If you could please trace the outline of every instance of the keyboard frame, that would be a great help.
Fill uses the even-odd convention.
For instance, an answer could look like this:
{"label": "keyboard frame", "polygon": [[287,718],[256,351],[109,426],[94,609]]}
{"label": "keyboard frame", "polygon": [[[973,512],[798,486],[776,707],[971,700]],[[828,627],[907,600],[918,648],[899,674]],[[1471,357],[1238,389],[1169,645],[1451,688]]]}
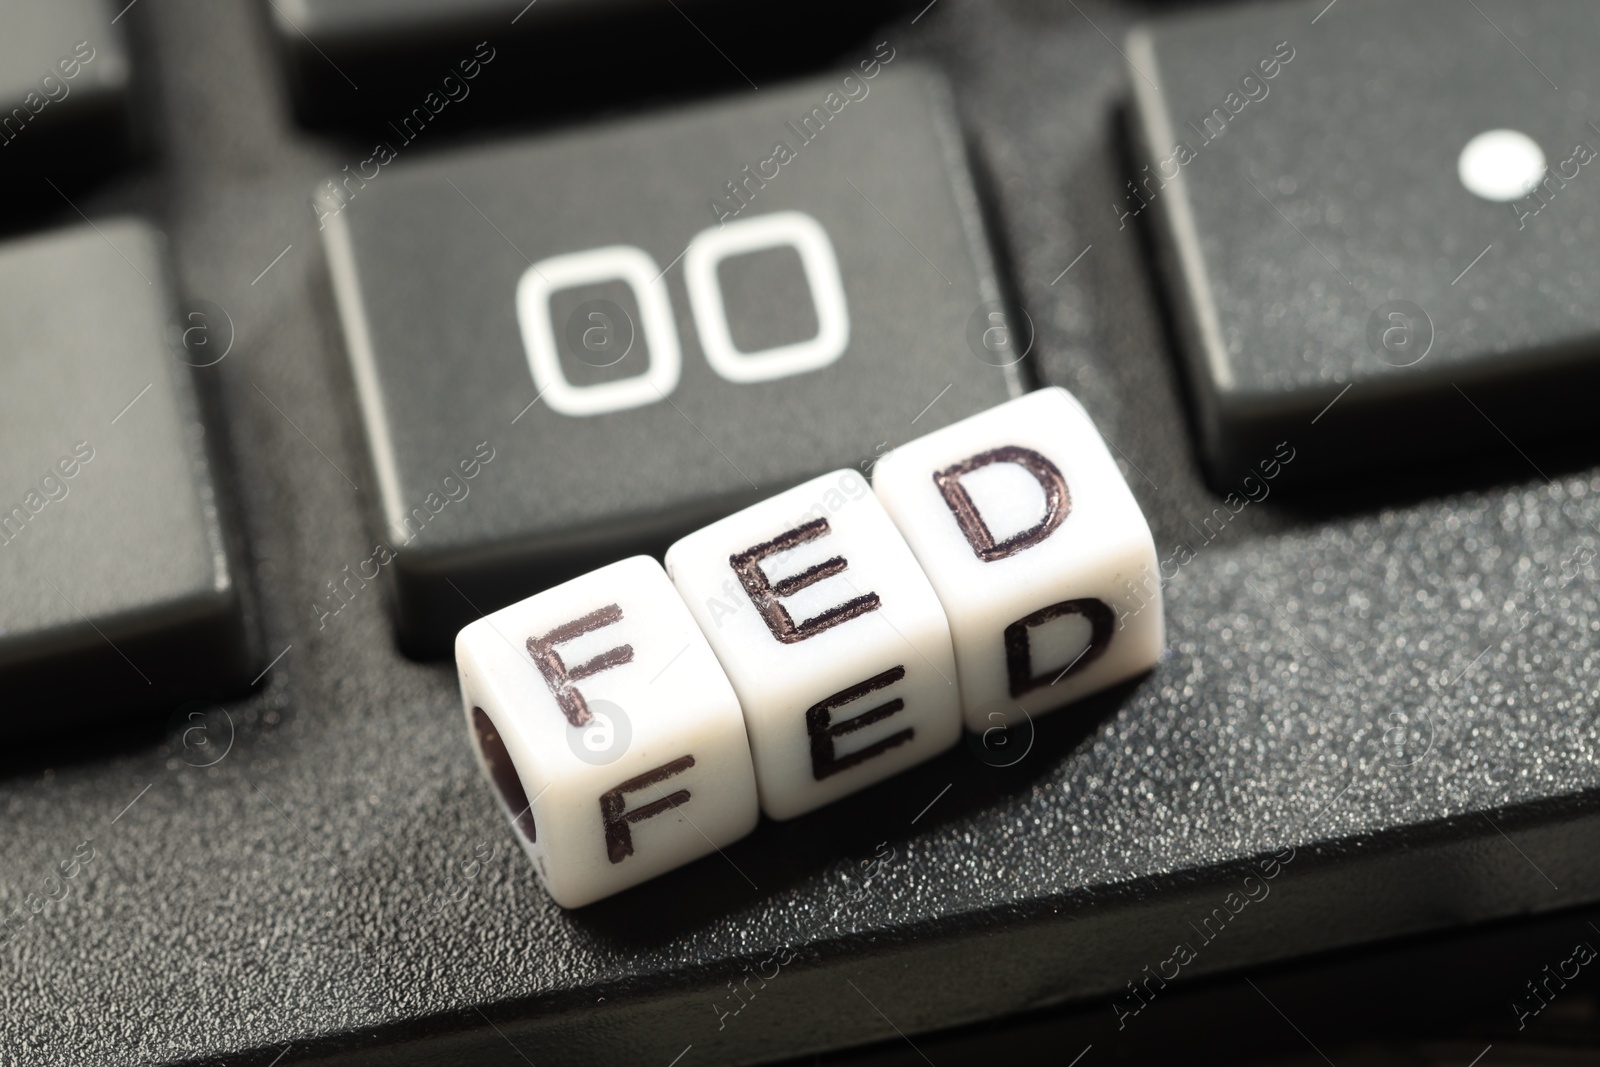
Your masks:
{"label": "keyboard frame", "polygon": [[[215,767],[189,766],[157,723],[99,737],[63,737],[10,754],[0,793],[11,831],[0,842],[0,890],[14,907],[87,837],[96,851],[66,892],[0,945],[0,1055],[42,1064],[503,1063],[751,1063],[879,1041],[1065,1002],[1104,1012],[1105,1042],[1116,1040],[1115,1000],[1265,862],[1279,864],[1268,897],[1243,909],[1182,975],[1211,975],[1348,946],[1600,901],[1600,730],[1587,700],[1600,686],[1590,627],[1600,616],[1593,565],[1545,596],[1541,586],[1600,518],[1594,455],[1536,456],[1551,485],[1514,454],[1469,472],[1409,470],[1317,497],[1278,495],[1221,520],[1196,458],[1181,376],[1141,231],[1119,231],[1113,209],[1130,170],[1121,115],[1128,84],[1115,42],[1138,11],[1096,0],[1066,6],[950,0],[893,18],[877,36],[950,76],[1012,291],[1035,325],[1035,374],[1078,395],[1122,459],[1164,556],[1208,518],[1222,525],[1167,586],[1170,655],[1152,676],[1040,721],[1027,757],[1003,769],[964,747],[807,818],[761,827],[734,847],[592,908],[564,913],[541,892],[471,755],[450,663],[406,660],[376,585],[320,630],[312,608],[323,582],[371,551],[373,487],[327,274],[307,200],[318,179],[365,155],[359,142],[299,132],[260,8],[164,0],[128,12],[143,113],[157,131],[155,156],[78,202],[92,220],[134,209],[168,229],[180,291],[227,308],[238,334],[232,355],[195,375],[225,440],[272,666],[252,697],[227,704],[233,748]],[[778,964],[778,972],[736,1017],[729,987]],[[1432,727],[1385,742],[1395,698]],[[430,152],[509,130],[443,130]],[[41,197],[37,225],[72,221]],[[1466,543],[1502,562],[1480,569]],[[1477,582],[1481,602],[1448,601]]]}

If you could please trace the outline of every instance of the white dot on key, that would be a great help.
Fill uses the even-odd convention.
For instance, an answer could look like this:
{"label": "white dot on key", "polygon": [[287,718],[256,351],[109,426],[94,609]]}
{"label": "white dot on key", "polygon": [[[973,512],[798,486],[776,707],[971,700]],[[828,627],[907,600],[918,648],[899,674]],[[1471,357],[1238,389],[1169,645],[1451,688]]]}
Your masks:
{"label": "white dot on key", "polygon": [[1536,188],[1546,172],[1546,157],[1537,143],[1524,133],[1510,129],[1493,129],[1475,136],[1463,148],[1458,161],[1458,175],[1465,188],[1481,198],[1496,202],[1508,202],[1521,198]]}

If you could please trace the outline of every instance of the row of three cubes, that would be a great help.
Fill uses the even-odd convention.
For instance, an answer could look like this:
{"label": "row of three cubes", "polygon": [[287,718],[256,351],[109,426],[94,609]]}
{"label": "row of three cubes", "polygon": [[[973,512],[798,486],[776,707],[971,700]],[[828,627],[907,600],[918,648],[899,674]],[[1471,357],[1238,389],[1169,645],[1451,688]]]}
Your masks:
{"label": "row of three cubes", "polygon": [[1077,400],[1055,388],[1033,392],[896,448],[873,464],[869,482],[855,470],[835,470],[681,538],[666,554],[666,568],[645,555],[617,562],[484,617],[460,632],[455,653],[473,742],[507,814],[549,893],[562,906],[579,907],[696,859],[751,832],[760,815],[790,819],[866,787],[952,747],[965,727],[980,734],[1008,728],[1148,670],[1163,648],[1163,620],[1154,546],[1147,523],[1099,434]]}

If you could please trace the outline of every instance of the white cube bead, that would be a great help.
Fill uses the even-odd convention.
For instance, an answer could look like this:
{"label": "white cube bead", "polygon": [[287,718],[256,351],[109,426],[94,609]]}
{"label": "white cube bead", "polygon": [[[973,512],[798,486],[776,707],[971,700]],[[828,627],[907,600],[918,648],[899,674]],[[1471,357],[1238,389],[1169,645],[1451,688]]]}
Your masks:
{"label": "white cube bead", "polygon": [[1165,638],[1156,553],[1149,527],[1106,446],[1081,405],[1063,389],[1047,387],[900,446],[876,463],[872,485],[936,589],[951,624],[967,728],[980,732],[1054,709],[1140,673],[1157,663]]}
{"label": "white cube bead", "polygon": [[551,896],[562,906],[575,908],[619,891],[727,845],[754,829],[759,816],[753,770],[742,714],[733,689],[702,633],[659,564],[643,555],[609,565],[482,618],[460,631],[455,648],[463,699],[474,742],[519,838]]}
{"label": "white cube bead", "polygon": [[960,736],[960,705],[949,629],[936,593],[862,475],[843,469],[814,479],[687,536],[672,546],[665,557],[669,573],[726,670],[745,712],[762,809],[774,819],[797,816],[905,769],[953,745]]}

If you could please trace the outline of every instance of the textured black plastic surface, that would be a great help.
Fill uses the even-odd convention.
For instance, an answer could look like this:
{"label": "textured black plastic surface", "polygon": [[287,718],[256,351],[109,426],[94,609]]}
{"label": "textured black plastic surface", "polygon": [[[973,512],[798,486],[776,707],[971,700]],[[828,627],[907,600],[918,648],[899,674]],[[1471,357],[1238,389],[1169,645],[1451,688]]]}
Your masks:
{"label": "textured black plastic surface", "polygon": [[[324,174],[368,156],[371,145],[319,143],[291,133],[263,22],[230,5],[140,2],[128,15],[158,67],[164,171],[82,203],[92,218],[137,203],[167,218],[184,287],[231,312],[238,343],[210,377],[231,440],[274,667],[255,699],[230,705],[234,745],[219,763],[135,736],[114,752],[84,752],[81,739],[34,751],[3,780],[0,892],[15,907],[91,834],[97,857],[0,950],[0,1055],[27,1063],[273,1063],[671,1063],[750,1062],[896,1036],[884,1016],[908,1034],[1070,998],[1090,999],[1114,1033],[1110,1000],[1244,882],[1247,861],[1296,845],[1265,901],[1248,905],[1184,973],[1191,976],[1312,951],[1600,899],[1596,569],[1579,551],[1594,546],[1600,499],[1593,454],[1534,455],[1550,483],[1507,446],[1504,465],[1445,482],[1404,462],[1339,499],[1290,504],[1280,491],[1233,514],[1203,482],[1137,230],[1119,231],[1111,208],[1130,173],[1116,146],[1127,77],[1115,48],[1129,13],[1111,5],[941,0],[912,27],[909,16],[871,36],[945,68],[989,188],[1044,378],[1071,387],[1121,454],[1165,559],[1187,540],[1195,558],[1167,572],[1172,652],[1150,679],[1042,723],[1028,757],[1001,771],[964,749],[806,819],[763,826],[736,847],[590,910],[564,914],[542,895],[472,761],[450,667],[401,659],[375,588],[320,631],[312,608],[326,581],[371,552],[361,438],[305,191]],[[759,999],[719,1030],[714,1004],[732,1007],[727,984],[777,954],[793,954]],[[1291,441],[1302,457],[1320,446],[1311,427]],[[881,841],[895,856],[861,880]]]}

